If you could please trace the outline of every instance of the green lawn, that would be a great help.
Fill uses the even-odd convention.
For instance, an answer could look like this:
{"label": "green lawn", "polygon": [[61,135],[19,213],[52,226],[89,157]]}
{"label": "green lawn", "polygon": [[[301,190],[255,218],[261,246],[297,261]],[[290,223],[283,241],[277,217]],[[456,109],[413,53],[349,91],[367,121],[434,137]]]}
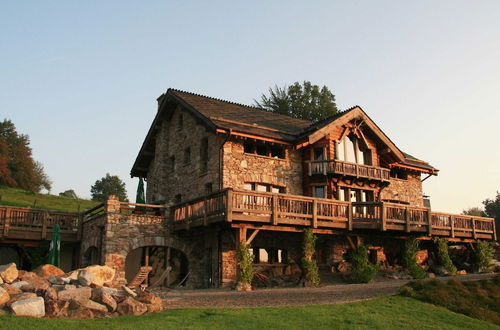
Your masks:
{"label": "green lawn", "polygon": [[0,186],[0,205],[18,206],[23,207],[28,207],[57,210],[72,212],[83,211],[91,208],[97,205],[99,202],[81,199],[75,199],[53,195],[45,194],[31,193],[24,190],[2,186]]}
{"label": "green lawn", "polygon": [[452,312],[444,308],[439,307],[410,298],[398,296],[391,296],[367,301],[340,305],[327,305],[300,307],[274,308],[214,309],[186,309],[168,310],[157,314],[135,317],[122,317],[111,319],[90,320],[44,319],[18,318],[11,316],[0,316],[0,329],[35,329],[39,330],[48,329],[142,329],[264,329],[270,328],[289,329],[330,329],[334,328],[349,329],[398,329],[402,328],[413,329],[499,329],[495,325]]}

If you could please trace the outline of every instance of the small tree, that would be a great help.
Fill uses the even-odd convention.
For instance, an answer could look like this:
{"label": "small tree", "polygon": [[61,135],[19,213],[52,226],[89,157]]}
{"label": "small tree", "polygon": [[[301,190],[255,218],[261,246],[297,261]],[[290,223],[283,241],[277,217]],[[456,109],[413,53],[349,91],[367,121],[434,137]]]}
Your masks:
{"label": "small tree", "polygon": [[448,242],[446,240],[438,238],[433,239],[437,245],[438,251],[438,256],[440,264],[448,271],[453,274],[457,273],[457,268],[454,266],[450,257],[449,254]]}
{"label": "small tree", "polygon": [[313,286],[319,286],[320,282],[319,271],[317,263],[314,258],[316,238],[311,228],[304,230],[303,245],[303,257],[301,261],[304,271],[306,281],[306,285]]}
{"label": "small tree", "polygon": [[405,243],[403,260],[404,266],[412,277],[418,279],[422,279],[427,277],[427,273],[418,264],[416,259],[416,255],[419,250],[419,241],[412,237],[407,239]]}
{"label": "small tree", "polygon": [[359,247],[351,252],[351,257],[352,269],[351,278],[353,282],[360,283],[368,283],[372,281],[375,277],[377,273],[377,267],[369,263],[368,252],[368,248],[364,245],[360,245]]}
{"label": "small tree", "polygon": [[476,246],[475,257],[475,262],[479,269],[479,271],[485,271],[490,270],[493,265],[492,260],[494,256],[494,250],[491,243],[487,241],[479,241]]}
{"label": "small tree", "polygon": [[247,291],[251,290],[251,284],[254,276],[253,265],[254,256],[250,252],[249,246],[245,242],[240,242],[237,249],[237,274],[239,283],[243,290]]}
{"label": "small tree", "polygon": [[124,201],[128,201],[127,194],[124,182],[117,176],[112,176],[107,172],[106,176],[101,179],[96,181],[94,185],[91,186],[91,192],[92,200],[103,202],[107,200],[108,196],[113,195],[117,196],[120,200]]}

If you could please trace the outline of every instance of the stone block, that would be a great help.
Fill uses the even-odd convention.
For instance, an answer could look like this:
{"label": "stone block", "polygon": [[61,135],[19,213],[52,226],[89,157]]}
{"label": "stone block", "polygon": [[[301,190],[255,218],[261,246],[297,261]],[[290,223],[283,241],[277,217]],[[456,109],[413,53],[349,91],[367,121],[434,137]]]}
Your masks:
{"label": "stone block", "polygon": [[17,267],[15,263],[8,263],[10,264],[2,265],[0,267],[0,276],[5,283],[11,283],[15,281],[18,277],[18,272]]}
{"label": "stone block", "polygon": [[45,308],[44,299],[40,297],[24,300],[14,302],[10,307],[14,315],[20,316],[41,317],[45,316]]}
{"label": "stone block", "polygon": [[53,265],[49,264],[45,264],[38,267],[34,270],[33,271],[34,273],[43,278],[48,280],[51,276],[59,276],[64,275],[64,271],[61,269]]}

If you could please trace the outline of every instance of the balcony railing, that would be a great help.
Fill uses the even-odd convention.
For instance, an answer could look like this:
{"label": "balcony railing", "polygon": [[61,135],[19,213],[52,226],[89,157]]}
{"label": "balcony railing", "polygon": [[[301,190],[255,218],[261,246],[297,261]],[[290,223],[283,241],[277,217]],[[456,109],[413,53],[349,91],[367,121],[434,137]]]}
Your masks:
{"label": "balcony railing", "polygon": [[496,235],[494,219],[489,218],[433,212],[428,208],[381,202],[348,202],[292,195],[227,189],[171,207],[174,229],[188,229],[192,227],[206,225],[215,222],[244,222],[276,226],[276,230],[281,226],[307,227],[329,229],[341,229],[349,231],[357,229],[374,229],[382,231],[390,230],[432,236],[445,236],[455,238],[471,238],[496,239]]}
{"label": "balcony railing", "polygon": [[308,167],[308,172],[309,176],[316,174],[321,174],[325,175],[332,174],[336,174],[346,176],[350,176],[385,181],[389,181],[390,175],[390,169],[367,165],[353,163],[336,160],[322,160],[320,161],[307,161]]}

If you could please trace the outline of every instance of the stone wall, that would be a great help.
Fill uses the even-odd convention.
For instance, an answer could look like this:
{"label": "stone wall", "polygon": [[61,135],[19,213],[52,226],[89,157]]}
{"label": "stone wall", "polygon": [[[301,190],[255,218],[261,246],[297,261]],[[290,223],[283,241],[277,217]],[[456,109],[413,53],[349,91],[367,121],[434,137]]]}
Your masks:
{"label": "stone wall", "polygon": [[[219,149],[225,138],[210,132],[192,116],[187,112],[178,107],[169,120],[162,121],[156,140],[155,156],[149,167],[147,179],[147,189],[146,198],[148,202],[163,201],[167,203],[173,203],[178,195],[184,200],[192,199],[203,195],[206,191],[207,184],[211,184],[214,191],[218,190],[220,177],[219,156]],[[208,138],[208,166],[206,171],[202,171],[200,149],[202,138]],[[186,148],[190,148],[190,161],[185,162],[184,155]],[[175,156],[175,168],[172,169],[171,156]],[[180,128],[179,120],[182,115],[182,128]]]}
{"label": "stone wall", "polygon": [[223,149],[224,154],[223,159],[223,184],[224,188],[229,187],[239,189],[244,189],[244,183],[262,183],[269,184],[285,188],[285,192],[289,194],[299,195],[303,195],[302,178],[302,160],[300,152],[292,149],[286,149],[285,154],[285,159],[274,158],[270,157],[244,153],[244,145],[242,140],[234,140],[227,141]]}
{"label": "stone wall", "polygon": [[403,202],[408,203],[413,206],[423,206],[423,194],[422,187],[421,178],[420,174],[416,174],[408,173],[408,177],[407,180],[398,179],[394,178],[390,178],[390,184],[385,188],[381,191],[381,199],[384,200],[400,201]]}

